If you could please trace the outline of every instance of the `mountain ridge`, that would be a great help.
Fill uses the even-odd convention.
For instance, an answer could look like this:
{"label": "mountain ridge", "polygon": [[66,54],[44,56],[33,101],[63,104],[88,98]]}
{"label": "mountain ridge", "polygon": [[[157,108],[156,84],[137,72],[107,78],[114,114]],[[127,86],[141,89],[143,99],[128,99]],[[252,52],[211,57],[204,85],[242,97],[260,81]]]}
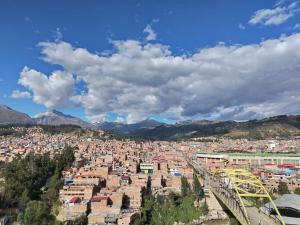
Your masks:
{"label": "mountain ridge", "polygon": [[65,114],[56,110],[48,111],[37,115],[32,118],[28,115],[24,113],[16,111],[9,107],[4,105],[0,105],[0,125],[31,124],[56,126],[61,125],[76,125],[85,128],[90,128],[108,131],[125,135],[129,137],[138,138],[158,140],[177,140],[190,139],[213,136],[215,137],[238,138],[261,139],[268,138],[300,136],[300,115],[281,115],[270,117],[239,122],[237,121],[229,121],[191,120],[183,121],[173,124],[162,123],[152,119],[148,119],[132,124],[126,124],[114,122],[105,122],[92,124],[74,116]]}
{"label": "mountain ridge", "polygon": [[75,117],[71,115],[67,115],[59,111],[55,110],[51,110],[43,113],[38,114],[33,117],[35,124],[42,125],[51,125],[55,126],[60,125],[76,125],[85,128],[91,128],[94,126],[93,125],[79,118]]}
{"label": "mountain ridge", "polygon": [[5,105],[0,105],[0,123],[1,125],[16,124],[31,124],[34,122],[32,118],[28,115],[24,113],[16,111],[9,107]]}
{"label": "mountain ridge", "polygon": [[147,128],[147,129],[158,126],[162,124],[164,124],[152,119],[146,119],[137,123],[129,124],[120,123],[116,122],[108,122],[96,123],[96,126],[101,129],[104,130],[112,131],[125,134],[129,134],[135,131],[143,128]]}

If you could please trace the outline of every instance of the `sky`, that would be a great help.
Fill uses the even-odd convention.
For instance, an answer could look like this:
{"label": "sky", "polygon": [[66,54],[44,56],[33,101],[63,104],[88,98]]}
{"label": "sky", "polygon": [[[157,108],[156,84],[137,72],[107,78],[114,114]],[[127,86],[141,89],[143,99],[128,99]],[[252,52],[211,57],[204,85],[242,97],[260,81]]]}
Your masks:
{"label": "sky", "polygon": [[300,1],[282,0],[239,0],[215,1],[211,0],[193,1],[165,0],[139,1],[135,0],[105,1],[70,1],[32,1],[0,0],[0,103],[33,116],[39,113],[55,109],[91,122],[114,121],[126,123],[133,123],[148,118],[168,123],[191,119],[232,120],[241,120],[256,119],[283,114],[300,114]]}

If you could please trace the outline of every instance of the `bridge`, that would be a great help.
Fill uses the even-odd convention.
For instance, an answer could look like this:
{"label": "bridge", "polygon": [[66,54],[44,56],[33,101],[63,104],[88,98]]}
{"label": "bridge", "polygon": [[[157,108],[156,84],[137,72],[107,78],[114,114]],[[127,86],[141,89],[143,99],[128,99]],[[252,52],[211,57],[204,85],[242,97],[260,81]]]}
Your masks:
{"label": "bridge", "polygon": [[[213,174],[209,173],[207,170],[197,163],[198,162],[187,157],[187,160],[194,168],[199,175],[204,178],[205,184],[211,191],[226,207],[242,225],[286,225],[281,215],[272,199],[259,178],[255,176],[249,171],[242,169],[222,169],[217,171]],[[266,201],[263,202],[270,202],[273,209],[269,209],[272,215],[273,216],[269,216],[259,210],[255,205],[258,199]]]}

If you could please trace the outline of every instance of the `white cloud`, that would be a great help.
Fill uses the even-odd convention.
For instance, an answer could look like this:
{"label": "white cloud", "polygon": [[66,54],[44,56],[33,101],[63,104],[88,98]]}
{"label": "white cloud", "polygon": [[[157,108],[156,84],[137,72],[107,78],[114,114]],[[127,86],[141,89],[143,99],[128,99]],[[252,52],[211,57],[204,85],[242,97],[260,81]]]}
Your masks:
{"label": "white cloud", "polygon": [[27,91],[14,90],[11,95],[11,98],[20,99],[22,99],[31,98],[31,94]]}
{"label": "white cloud", "polygon": [[143,31],[143,32],[147,34],[146,39],[147,41],[151,41],[156,40],[156,37],[157,35],[154,30],[153,30],[151,25],[149,24],[148,24]]}
{"label": "white cloud", "polygon": [[33,94],[33,101],[39,104],[43,104],[49,109],[53,109],[57,108],[66,107],[69,103],[69,99],[74,93],[74,87],[75,83],[72,74],[62,71],[55,71],[48,77],[44,74],[35,70],[24,67],[20,75],[18,83],[29,89]]}
{"label": "white cloud", "polygon": [[284,5],[284,1],[279,1],[270,9],[262,9],[258,10],[254,13],[249,21],[249,24],[254,25],[260,24],[265,26],[278,25],[283,23],[289,19],[290,18],[296,15],[299,11],[299,1],[295,1],[291,3],[288,5]]}
{"label": "white cloud", "polygon": [[[207,117],[239,119],[275,115],[279,113],[300,113],[300,90],[299,86],[300,80],[299,74],[300,68],[300,33],[274,39],[266,40],[258,44],[240,45],[227,45],[221,43],[213,47],[201,49],[191,55],[174,55],[167,45],[148,43],[144,44],[136,40],[112,41],[115,51],[109,54],[94,54],[83,48],[76,48],[65,42],[45,42],[40,44],[45,61],[62,66],[64,71],[55,72],[49,77],[37,71],[26,68],[21,73],[20,83],[33,92],[35,102],[51,107],[64,106],[70,99],[84,108],[88,117],[92,121],[104,120],[108,112],[115,112],[119,118],[125,118],[127,122],[132,123],[147,118],[151,115],[155,115],[167,113],[182,118],[194,118],[198,116]],[[87,90],[79,94],[73,94],[74,83],[73,74],[76,80],[84,83]]]}
{"label": "white cloud", "polygon": [[300,23],[296,24],[295,24],[293,28],[295,30],[299,30],[300,28]]}
{"label": "white cloud", "polygon": [[238,27],[239,29],[244,30],[247,28],[242,24],[240,23],[239,22]]}
{"label": "white cloud", "polygon": [[60,29],[61,28],[56,28],[56,29],[53,33],[53,37],[56,42],[58,42],[62,40],[63,39],[63,35]]}

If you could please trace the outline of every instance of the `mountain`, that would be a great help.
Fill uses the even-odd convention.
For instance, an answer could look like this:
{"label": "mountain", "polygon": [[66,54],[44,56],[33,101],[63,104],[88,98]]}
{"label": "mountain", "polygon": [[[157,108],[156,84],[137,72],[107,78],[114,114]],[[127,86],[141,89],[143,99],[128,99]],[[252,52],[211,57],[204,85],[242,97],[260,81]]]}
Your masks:
{"label": "mountain", "polygon": [[281,115],[279,116],[271,117],[260,120],[252,120],[243,122],[229,121],[203,121],[205,122],[193,121],[169,125],[165,124],[152,128],[140,129],[130,133],[133,136],[143,138],[161,140],[177,140],[195,138],[213,136],[233,138],[263,139],[266,138],[300,136],[300,115],[292,116]]}
{"label": "mountain", "polygon": [[155,120],[148,119],[132,124],[126,124],[113,122],[109,122],[97,123],[95,124],[98,129],[116,132],[118,133],[129,134],[136,131],[137,130],[144,129],[148,129],[156,127],[161,125],[164,123],[161,123]]}
{"label": "mountain", "polygon": [[85,128],[89,128],[93,127],[93,125],[78,118],[70,115],[66,115],[56,110],[51,110],[53,111],[46,111],[48,112],[41,113],[33,117],[34,120],[36,124],[43,125],[50,125],[54,126],[61,125],[76,125]]}
{"label": "mountain", "polygon": [[27,114],[16,111],[4,105],[0,105],[0,123],[1,125],[6,124],[33,124],[34,121],[30,118]]}

